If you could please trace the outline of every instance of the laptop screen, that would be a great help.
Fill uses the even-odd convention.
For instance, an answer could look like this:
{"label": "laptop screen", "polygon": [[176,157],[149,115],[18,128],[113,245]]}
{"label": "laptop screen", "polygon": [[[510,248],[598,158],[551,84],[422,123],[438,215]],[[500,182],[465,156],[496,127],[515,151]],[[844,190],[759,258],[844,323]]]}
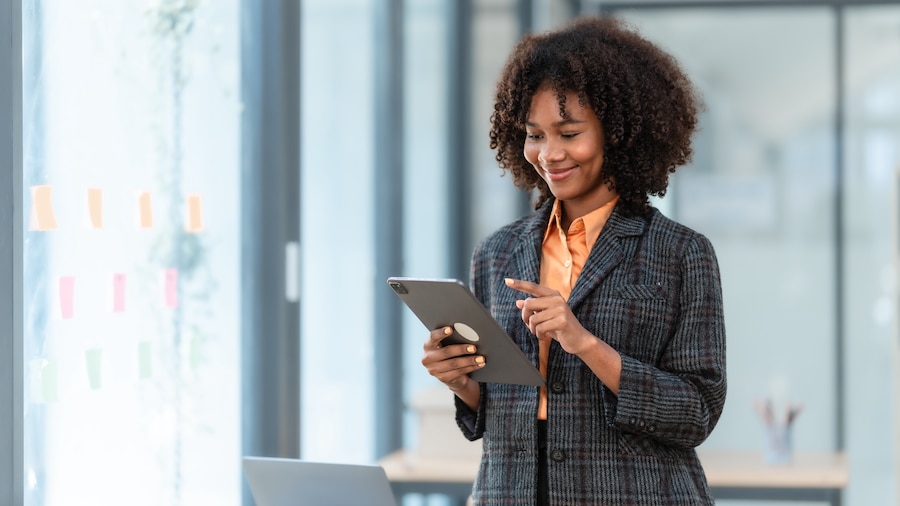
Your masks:
{"label": "laptop screen", "polygon": [[243,470],[257,506],[398,506],[384,471],[380,466],[312,462],[294,459],[255,457],[243,457]]}

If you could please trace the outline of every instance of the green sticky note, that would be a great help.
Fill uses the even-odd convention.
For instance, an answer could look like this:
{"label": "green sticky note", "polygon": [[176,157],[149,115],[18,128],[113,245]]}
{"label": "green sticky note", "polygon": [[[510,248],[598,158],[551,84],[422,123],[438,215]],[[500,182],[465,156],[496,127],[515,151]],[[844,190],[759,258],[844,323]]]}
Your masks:
{"label": "green sticky note", "polygon": [[102,350],[97,348],[85,350],[88,378],[90,387],[95,390],[100,389],[102,385]]}
{"label": "green sticky note", "polygon": [[202,338],[193,333],[190,342],[190,348],[189,362],[192,369],[195,370],[199,367],[203,359]]}
{"label": "green sticky note", "polygon": [[152,367],[151,344],[149,341],[142,341],[138,343],[138,374],[140,379],[149,379],[152,375]]}

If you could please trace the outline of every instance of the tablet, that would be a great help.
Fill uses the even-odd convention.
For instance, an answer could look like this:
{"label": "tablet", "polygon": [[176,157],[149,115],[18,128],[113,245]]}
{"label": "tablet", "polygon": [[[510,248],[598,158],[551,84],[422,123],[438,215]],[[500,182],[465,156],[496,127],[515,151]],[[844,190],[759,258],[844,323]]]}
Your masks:
{"label": "tablet", "polygon": [[543,386],[545,382],[540,372],[490,314],[464,283],[455,279],[433,279],[398,277],[391,277],[386,281],[394,293],[398,295],[429,331],[446,326],[452,327],[455,331],[443,341],[454,343],[471,343],[477,346],[477,354],[485,356],[486,366],[469,374],[472,379],[481,382]]}

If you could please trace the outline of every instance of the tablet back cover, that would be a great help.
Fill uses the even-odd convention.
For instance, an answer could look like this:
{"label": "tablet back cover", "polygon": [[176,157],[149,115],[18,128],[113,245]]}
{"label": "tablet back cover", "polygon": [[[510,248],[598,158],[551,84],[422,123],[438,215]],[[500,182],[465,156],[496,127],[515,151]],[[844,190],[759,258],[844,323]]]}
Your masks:
{"label": "tablet back cover", "polygon": [[486,366],[469,374],[475,381],[542,386],[546,382],[535,366],[493,318],[481,303],[461,281],[453,279],[435,279],[391,277],[387,281],[392,290],[413,312],[429,331],[446,326],[454,327],[455,332],[447,338],[457,342],[470,342],[478,347],[477,354],[485,356]]}

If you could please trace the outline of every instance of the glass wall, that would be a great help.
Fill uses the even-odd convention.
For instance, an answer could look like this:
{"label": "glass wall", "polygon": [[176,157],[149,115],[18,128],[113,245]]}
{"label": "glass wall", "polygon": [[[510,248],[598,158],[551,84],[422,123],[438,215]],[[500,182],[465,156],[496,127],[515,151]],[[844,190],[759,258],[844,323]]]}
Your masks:
{"label": "glass wall", "polygon": [[239,231],[239,155],[240,111],[238,2],[144,1],[96,0],[77,2],[32,0],[23,2],[23,87],[25,231],[24,242],[25,505],[32,506],[78,504],[240,504]]}
{"label": "glass wall", "polygon": [[847,9],[845,21],[844,65],[845,99],[843,135],[846,139],[843,224],[845,228],[845,296],[847,449],[851,456],[851,486],[846,497],[846,504],[897,504],[900,499],[900,406],[897,379],[900,374],[897,352],[900,345],[897,322],[897,280],[900,203],[900,85],[900,6]]}
{"label": "glass wall", "polygon": [[373,192],[374,169],[374,6],[373,0],[311,0],[302,3],[301,108],[302,112],[301,195],[301,338],[302,359],[301,364],[301,457],[314,461],[372,462],[374,455],[374,346],[372,327],[375,288],[386,284],[374,279]]}

